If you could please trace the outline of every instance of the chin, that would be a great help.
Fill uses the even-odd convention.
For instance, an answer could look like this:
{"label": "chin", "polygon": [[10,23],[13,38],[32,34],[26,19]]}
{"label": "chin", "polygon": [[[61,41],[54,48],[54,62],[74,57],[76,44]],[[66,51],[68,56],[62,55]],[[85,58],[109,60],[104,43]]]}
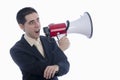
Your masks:
{"label": "chin", "polygon": [[40,38],[38,37],[40,36],[36,36],[36,39]]}

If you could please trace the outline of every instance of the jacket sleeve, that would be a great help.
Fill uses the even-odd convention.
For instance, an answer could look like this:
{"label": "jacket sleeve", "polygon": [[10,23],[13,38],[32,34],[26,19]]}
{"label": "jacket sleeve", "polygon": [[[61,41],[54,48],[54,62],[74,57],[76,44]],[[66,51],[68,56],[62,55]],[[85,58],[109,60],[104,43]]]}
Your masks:
{"label": "jacket sleeve", "polygon": [[52,53],[54,54],[54,64],[57,64],[59,66],[59,70],[56,74],[57,76],[61,76],[67,73],[68,73],[70,65],[66,55],[65,54],[58,46],[55,40],[54,43],[54,48]]}
{"label": "jacket sleeve", "polygon": [[20,49],[22,48],[17,46],[15,47],[14,47],[10,49],[10,53],[12,57],[12,58],[14,61],[19,67],[22,71],[24,74],[24,72],[33,74],[38,75],[43,75],[43,71],[47,64],[45,64],[47,63],[43,61],[42,63],[42,61],[40,62],[37,58],[32,55],[28,54],[29,52],[29,51],[22,49]]}

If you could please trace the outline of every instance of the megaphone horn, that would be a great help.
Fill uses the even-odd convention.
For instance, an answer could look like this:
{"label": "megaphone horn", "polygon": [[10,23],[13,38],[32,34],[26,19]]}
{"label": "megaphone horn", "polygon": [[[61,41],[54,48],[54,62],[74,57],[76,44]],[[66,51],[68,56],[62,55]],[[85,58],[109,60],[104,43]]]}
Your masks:
{"label": "megaphone horn", "polygon": [[85,12],[83,16],[82,16],[78,19],[74,21],[71,22],[67,21],[67,25],[68,23],[69,25],[67,29],[67,33],[79,33],[84,35],[88,37],[89,38],[91,38],[93,33],[93,26],[91,17],[89,13],[87,12]]}
{"label": "megaphone horn", "polygon": [[66,23],[52,24],[47,27],[42,28],[44,29],[44,32],[46,35],[47,36],[53,37],[58,35],[59,34],[64,34],[68,33],[66,34],[71,33],[79,33],[84,35],[88,37],[89,38],[91,38],[93,33],[93,26],[91,17],[89,13],[88,12],[84,12],[84,13],[80,18],[76,20],[71,22],[68,20],[67,19]]}

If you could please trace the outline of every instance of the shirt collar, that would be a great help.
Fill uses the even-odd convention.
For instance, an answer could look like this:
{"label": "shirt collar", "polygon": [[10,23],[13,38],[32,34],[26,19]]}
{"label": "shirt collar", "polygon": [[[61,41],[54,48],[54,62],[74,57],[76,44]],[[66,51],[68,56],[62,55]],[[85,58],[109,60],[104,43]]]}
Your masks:
{"label": "shirt collar", "polygon": [[38,41],[39,43],[40,41],[40,37],[36,40],[30,37],[25,34],[24,37],[28,43],[32,46]]}

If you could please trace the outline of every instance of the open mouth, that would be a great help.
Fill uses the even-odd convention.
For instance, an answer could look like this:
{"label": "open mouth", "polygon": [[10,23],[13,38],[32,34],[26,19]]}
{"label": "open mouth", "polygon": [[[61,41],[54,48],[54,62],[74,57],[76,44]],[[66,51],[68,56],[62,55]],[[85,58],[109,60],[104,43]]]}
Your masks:
{"label": "open mouth", "polygon": [[35,33],[39,33],[40,31],[40,29],[39,29],[35,31]]}

